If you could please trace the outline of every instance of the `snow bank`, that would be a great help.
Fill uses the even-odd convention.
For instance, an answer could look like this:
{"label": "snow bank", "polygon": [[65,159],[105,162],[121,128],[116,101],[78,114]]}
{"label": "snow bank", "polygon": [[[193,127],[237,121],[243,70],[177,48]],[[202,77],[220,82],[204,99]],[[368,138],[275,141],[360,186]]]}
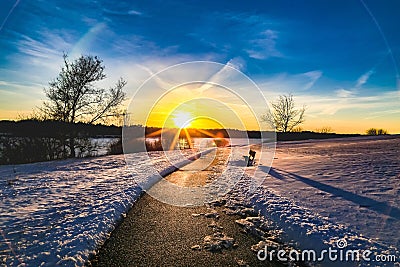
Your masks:
{"label": "snow bank", "polygon": [[[163,152],[152,152],[149,159],[147,153],[137,153],[129,155],[131,161],[134,157],[135,166],[126,165],[124,155],[74,160],[69,160],[0,167],[0,263],[10,266],[53,266],[57,264],[65,266],[82,266],[95,251],[96,247],[105,241],[117,223],[125,214],[142,192],[137,182],[146,181],[158,171],[166,173],[173,170]],[[169,153],[169,160],[176,161],[181,158],[179,151]],[[188,155],[194,151],[184,151]],[[141,172],[132,172],[139,169]]]}

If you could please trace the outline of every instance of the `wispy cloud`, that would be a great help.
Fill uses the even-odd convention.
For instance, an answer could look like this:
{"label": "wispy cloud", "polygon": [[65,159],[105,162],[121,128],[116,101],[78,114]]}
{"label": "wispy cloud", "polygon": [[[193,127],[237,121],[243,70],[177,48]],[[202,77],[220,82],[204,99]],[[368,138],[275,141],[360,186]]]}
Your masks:
{"label": "wispy cloud", "polygon": [[[300,101],[304,101],[309,106],[308,113],[317,117],[324,115],[332,116],[336,114],[340,111],[349,112],[352,110],[359,110],[352,115],[358,114],[362,120],[363,119],[383,109],[388,110],[399,110],[398,105],[399,98],[396,91],[391,91],[379,94],[360,96],[355,97],[352,93],[338,90],[334,93],[336,94],[331,96],[314,94],[312,95],[303,94],[296,97]],[[347,95],[344,99],[342,94]]]}
{"label": "wispy cloud", "polygon": [[41,35],[39,38],[33,38],[29,36],[25,35],[21,35],[19,41],[17,41],[16,45],[19,51],[19,52],[31,57],[43,59],[48,59],[55,55],[59,55],[63,51],[68,51],[71,46],[65,39],[58,35],[49,32]]}
{"label": "wispy cloud", "polygon": [[289,93],[295,91],[297,92],[306,91],[312,88],[315,84],[322,76],[323,72],[319,70],[314,70],[306,72],[296,74],[280,73],[268,78],[260,77],[261,81],[259,83],[260,88],[265,91],[276,92],[281,94],[284,93]]}
{"label": "wispy cloud", "polygon": [[282,53],[277,50],[276,46],[276,42],[278,38],[278,32],[270,29],[266,29],[268,30],[263,31],[257,35],[255,39],[248,40],[249,48],[244,50],[248,55],[249,57],[262,60],[263,59],[267,59],[271,57],[283,57]]}
{"label": "wispy cloud", "polygon": [[360,99],[364,100],[364,104],[365,106],[365,101],[369,99],[358,95],[361,88],[367,82],[370,77],[375,71],[371,69],[359,77],[356,82],[354,87],[350,89],[341,88],[334,91],[335,95],[338,99],[336,99],[336,103],[326,108],[322,112],[322,114],[333,115],[337,113],[338,111],[349,108],[349,103],[351,103],[352,107],[355,108],[357,102],[359,107],[361,102],[359,102]]}
{"label": "wispy cloud", "polygon": [[365,83],[367,83],[368,80],[373,73],[374,75],[374,70],[372,69],[368,71],[359,77],[358,79],[355,87],[357,88],[361,88]]}
{"label": "wispy cloud", "polygon": [[72,40],[72,36],[65,32],[55,31],[51,32],[45,29],[42,29],[41,33],[30,36],[22,34],[18,34],[18,38],[13,42],[18,53],[12,54],[13,69],[9,68],[8,70],[17,69],[20,71],[9,77],[10,81],[28,81],[38,83],[52,79],[58,71],[62,63],[62,56],[64,52],[69,52],[73,45]]}
{"label": "wispy cloud", "polygon": [[199,27],[194,29],[188,36],[193,37],[203,45],[213,50],[217,50],[221,53],[231,55],[238,55],[260,60],[264,60],[275,57],[284,57],[283,53],[279,50],[277,45],[279,38],[279,30],[277,27],[278,23],[272,21],[272,19],[262,15],[256,15],[248,13],[228,12],[223,13],[219,12],[212,12],[203,17]]}
{"label": "wispy cloud", "polygon": [[310,81],[305,85],[304,89],[306,90],[311,89],[318,80],[322,75],[322,71],[316,70],[315,71],[311,71],[301,74],[304,76],[310,79]]}
{"label": "wispy cloud", "polygon": [[[361,76],[355,83],[353,87],[349,89],[345,88],[339,88],[335,90],[329,89],[330,85],[322,83],[315,90],[304,90],[312,87],[322,75],[321,71],[316,70],[314,71],[292,75],[286,73],[282,73],[269,78],[261,77],[257,80],[258,83],[268,101],[272,101],[282,94],[293,93],[295,96],[296,102],[299,106],[306,104],[308,108],[307,111],[307,116],[315,118],[338,116],[338,112],[349,112],[353,111],[353,117],[357,114],[362,119],[382,109],[392,110],[392,114],[397,114],[399,98],[399,94],[396,90],[379,93],[379,87],[370,91],[369,95],[361,94],[359,88],[355,85],[365,84],[373,72],[370,71]],[[376,113],[374,116],[378,116]]]}
{"label": "wispy cloud", "polygon": [[233,58],[228,61],[225,65],[221,64],[222,65],[213,65],[214,69],[214,73],[213,74],[211,70],[211,76],[204,80],[205,83],[199,88],[199,92],[204,92],[211,88],[216,84],[226,85],[226,81],[233,78],[233,77],[237,76],[237,70],[241,71],[245,68],[245,63],[243,59],[239,58]]}
{"label": "wispy cloud", "polygon": [[236,57],[229,60],[226,65],[230,66],[240,71],[244,71],[246,67],[246,63],[244,59],[240,57]]}
{"label": "wispy cloud", "polygon": [[340,88],[342,89],[339,89],[335,91],[336,95],[340,98],[347,98],[352,97],[356,94],[353,91],[344,89]]}
{"label": "wispy cloud", "polygon": [[277,43],[279,39],[279,31],[277,28],[277,23],[272,21],[272,19],[264,16],[259,15],[239,14],[229,16],[227,17],[238,22],[246,28],[252,28],[251,34],[247,38],[244,50],[251,58],[263,60],[274,57],[284,57],[283,53],[277,49]]}
{"label": "wispy cloud", "polygon": [[127,10],[112,10],[104,8],[103,11],[105,14],[121,16],[139,16],[143,15],[143,13],[133,9]]}
{"label": "wispy cloud", "polygon": [[138,16],[143,15],[143,13],[136,10],[131,9],[131,10],[128,11],[128,14],[131,15],[140,15]]}
{"label": "wispy cloud", "polygon": [[110,44],[112,50],[118,53],[123,55],[127,54],[130,55],[134,54],[136,55],[140,54],[147,55],[151,54],[151,56],[159,56],[163,55],[172,54],[180,47],[176,46],[170,46],[162,48],[156,42],[148,40],[143,36],[136,34],[133,35],[119,36]]}

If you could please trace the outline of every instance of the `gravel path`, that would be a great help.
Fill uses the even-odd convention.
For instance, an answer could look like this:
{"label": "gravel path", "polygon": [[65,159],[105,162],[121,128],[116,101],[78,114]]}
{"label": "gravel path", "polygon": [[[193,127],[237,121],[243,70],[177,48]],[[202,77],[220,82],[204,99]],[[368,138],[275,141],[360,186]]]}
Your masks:
{"label": "gravel path", "polygon": [[[278,266],[266,262],[262,262],[257,259],[256,253],[251,250],[251,246],[260,241],[255,237],[245,234],[235,222],[241,216],[233,215],[227,215],[222,212],[223,207],[177,207],[160,202],[145,193],[133,207],[119,226],[114,230],[109,239],[103,246],[89,264],[93,266]],[[205,181],[204,175],[189,171],[189,165],[186,171],[178,171],[174,173],[171,182],[180,183],[179,176],[191,186],[195,186],[196,182],[187,182],[199,180],[200,185]],[[226,156],[227,150],[219,149],[216,157],[204,171],[205,173],[217,170]],[[222,236],[224,240],[222,245],[229,248],[217,249],[206,245],[207,237]],[[210,163],[210,158],[203,157],[191,163],[198,165],[204,161]]]}

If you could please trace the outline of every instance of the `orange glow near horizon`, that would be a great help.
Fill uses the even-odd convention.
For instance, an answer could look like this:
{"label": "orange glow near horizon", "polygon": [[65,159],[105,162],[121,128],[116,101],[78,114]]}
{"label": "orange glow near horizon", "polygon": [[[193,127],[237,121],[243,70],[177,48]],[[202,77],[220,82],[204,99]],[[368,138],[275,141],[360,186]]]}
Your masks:
{"label": "orange glow near horizon", "polygon": [[[204,83],[195,83],[193,84],[186,84],[167,91],[154,103],[149,112],[144,125],[147,127],[172,128],[215,129],[221,129],[225,128],[247,130],[245,129],[259,130],[260,126],[257,118],[247,104],[238,96],[234,93],[226,89],[212,85],[205,86]],[[142,103],[138,102],[134,107],[140,110],[142,105],[144,111],[146,103]]]}

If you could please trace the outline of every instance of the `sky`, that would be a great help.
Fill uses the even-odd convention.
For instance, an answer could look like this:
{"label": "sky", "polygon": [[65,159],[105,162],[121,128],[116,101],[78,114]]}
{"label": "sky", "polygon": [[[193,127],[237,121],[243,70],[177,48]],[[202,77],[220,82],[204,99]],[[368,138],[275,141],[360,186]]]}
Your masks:
{"label": "sky", "polygon": [[[252,88],[244,77],[245,84],[235,83],[243,89],[235,95],[237,99],[248,98],[244,106],[256,107],[264,96],[266,103],[272,103],[279,95],[292,93],[298,107],[306,106],[306,121],[301,127],[306,130],[315,130],[327,126],[339,133],[363,133],[370,127],[387,129],[391,133],[400,133],[400,81],[399,77],[400,41],[399,1],[372,1],[368,0],[330,1],[110,1],[79,1],[1,0],[0,5],[0,119],[16,119],[31,112],[45,100],[44,88],[56,77],[62,66],[62,55],[66,52],[71,60],[81,55],[97,55],[105,62],[107,78],[98,86],[110,87],[122,76],[128,83],[125,89],[129,98],[123,103],[128,107],[138,103],[132,110],[139,112],[130,114],[133,122],[146,124],[153,115],[151,107],[163,114],[162,118],[166,118],[174,112],[173,105],[167,110],[166,99],[160,99],[162,90],[149,89],[138,93],[145,80],[157,79],[164,92],[171,83],[164,79],[179,80],[186,74],[194,81],[199,70],[195,65],[185,65],[190,69],[183,72],[173,68],[168,71],[168,78],[153,77],[172,65],[195,61],[207,61],[219,63],[213,71],[220,73],[228,67],[233,67],[256,84]],[[206,105],[220,104],[224,110],[232,109],[231,118],[236,117],[245,126],[246,120],[241,109],[232,108],[225,100],[229,90],[209,88]],[[194,86],[186,86],[181,95],[199,91],[206,92]],[[181,111],[178,117],[190,112],[192,117],[203,115],[198,111]],[[215,122],[228,127],[236,126],[228,120]],[[254,121],[261,116],[256,109],[250,116]],[[210,69],[204,67],[206,74],[201,77],[214,77]],[[222,87],[229,80],[218,79]],[[140,104],[149,102],[148,106],[140,108]],[[263,97],[252,91],[259,90]],[[197,106],[205,104],[198,100]],[[217,105],[214,112],[220,110]]]}

